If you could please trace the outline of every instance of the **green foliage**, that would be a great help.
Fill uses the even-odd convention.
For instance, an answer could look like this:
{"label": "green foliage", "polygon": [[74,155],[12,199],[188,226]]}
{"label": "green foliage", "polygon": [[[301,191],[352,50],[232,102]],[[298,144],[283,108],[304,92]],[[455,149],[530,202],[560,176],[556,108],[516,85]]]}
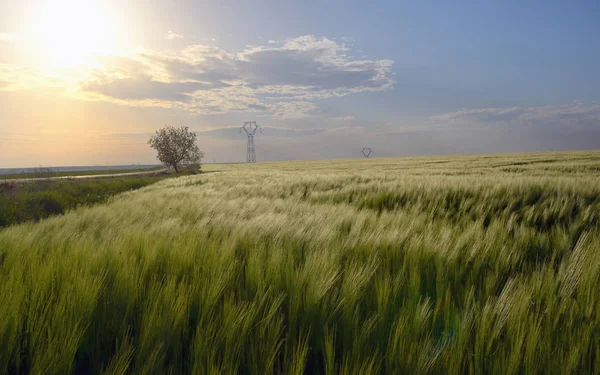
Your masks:
{"label": "green foliage", "polygon": [[151,137],[149,141],[150,146],[158,152],[157,159],[166,166],[174,168],[177,173],[181,164],[199,165],[204,154],[200,150],[197,144],[197,135],[189,131],[188,127],[175,128],[171,126],[167,126],[156,131],[156,135]]}
{"label": "green foliage", "polygon": [[32,220],[36,221],[54,215],[62,214],[77,207],[106,202],[113,195],[126,191],[138,189],[166,178],[160,174],[154,176],[134,176],[114,178],[108,178],[89,180],[52,180],[18,184],[6,182],[0,182],[0,228],[13,224]]}
{"label": "green foliage", "polygon": [[600,182],[594,169],[600,161],[600,152],[532,154],[275,163],[212,166],[207,174],[171,179],[110,199],[107,204],[73,211],[41,222],[10,227],[0,232],[0,373],[135,373],[235,373],[354,374],[377,373],[599,373],[600,369]]}

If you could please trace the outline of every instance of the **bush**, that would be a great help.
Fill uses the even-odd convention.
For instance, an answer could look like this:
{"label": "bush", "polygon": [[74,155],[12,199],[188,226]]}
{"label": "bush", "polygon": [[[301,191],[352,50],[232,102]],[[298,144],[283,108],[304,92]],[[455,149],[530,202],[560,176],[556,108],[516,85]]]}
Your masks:
{"label": "bush", "polygon": [[11,183],[0,183],[0,228],[14,224],[32,220],[37,221],[53,215],[62,214],[79,206],[85,206],[104,202],[110,197],[121,192],[138,189],[166,178],[166,175],[154,176],[134,176],[115,178],[107,178],[84,180],[51,180],[32,183],[15,184]]}

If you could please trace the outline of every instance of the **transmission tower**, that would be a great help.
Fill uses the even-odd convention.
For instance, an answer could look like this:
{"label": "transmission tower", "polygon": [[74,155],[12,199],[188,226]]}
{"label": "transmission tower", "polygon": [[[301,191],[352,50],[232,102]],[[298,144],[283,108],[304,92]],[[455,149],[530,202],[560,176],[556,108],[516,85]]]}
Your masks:
{"label": "transmission tower", "polygon": [[254,141],[254,135],[259,128],[262,134],[262,128],[257,125],[255,121],[246,121],[240,129],[240,134],[244,130],[247,135],[248,139],[247,150],[247,163],[256,163],[256,155]]}
{"label": "transmission tower", "polygon": [[364,157],[365,158],[369,158],[373,151],[369,148],[363,148],[361,152]]}

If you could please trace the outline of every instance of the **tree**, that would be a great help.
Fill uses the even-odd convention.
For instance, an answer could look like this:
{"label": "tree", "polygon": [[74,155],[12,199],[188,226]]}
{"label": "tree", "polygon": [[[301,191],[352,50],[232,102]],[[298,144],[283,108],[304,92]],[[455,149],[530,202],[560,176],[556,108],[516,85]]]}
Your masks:
{"label": "tree", "polygon": [[155,149],[158,153],[157,159],[166,166],[173,167],[178,174],[180,165],[185,164],[199,164],[204,154],[199,148],[197,144],[197,137],[195,133],[189,131],[188,127],[177,128],[170,126],[166,126],[156,132],[156,135],[151,137],[149,141],[150,146]]}

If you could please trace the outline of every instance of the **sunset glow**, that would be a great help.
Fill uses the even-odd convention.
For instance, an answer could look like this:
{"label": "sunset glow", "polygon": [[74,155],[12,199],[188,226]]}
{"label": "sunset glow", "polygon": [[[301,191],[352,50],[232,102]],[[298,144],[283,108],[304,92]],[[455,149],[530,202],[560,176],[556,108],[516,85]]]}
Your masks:
{"label": "sunset glow", "polygon": [[31,28],[34,42],[41,51],[40,55],[43,63],[56,68],[78,68],[84,64],[92,62],[92,58],[96,56],[114,53],[119,49],[119,41],[122,31],[114,11],[105,3],[98,1],[59,0],[51,2],[37,10],[36,14],[32,18]]}
{"label": "sunset glow", "polygon": [[[261,160],[311,159],[361,157],[360,150],[369,146],[377,156],[394,156],[590,149],[600,148],[600,75],[596,74],[600,59],[596,35],[600,35],[597,3],[523,7],[503,2],[468,4],[437,3],[434,7],[415,2],[382,1],[378,6],[334,0],[328,1],[158,0],[154,1],[102,0],[0,0],[0,167],[37,165],[154,162],[155,158],[147,144],[148,136],[164,125],[186,126],[195,131],[208,161],[241,161],[247,156],[238,129],[245,121],[258,121],[265,133],[255,147],[261,150]],[[67,146],[54,147],[57,138]],[[77,138],[60,138],[63,133]]]}

